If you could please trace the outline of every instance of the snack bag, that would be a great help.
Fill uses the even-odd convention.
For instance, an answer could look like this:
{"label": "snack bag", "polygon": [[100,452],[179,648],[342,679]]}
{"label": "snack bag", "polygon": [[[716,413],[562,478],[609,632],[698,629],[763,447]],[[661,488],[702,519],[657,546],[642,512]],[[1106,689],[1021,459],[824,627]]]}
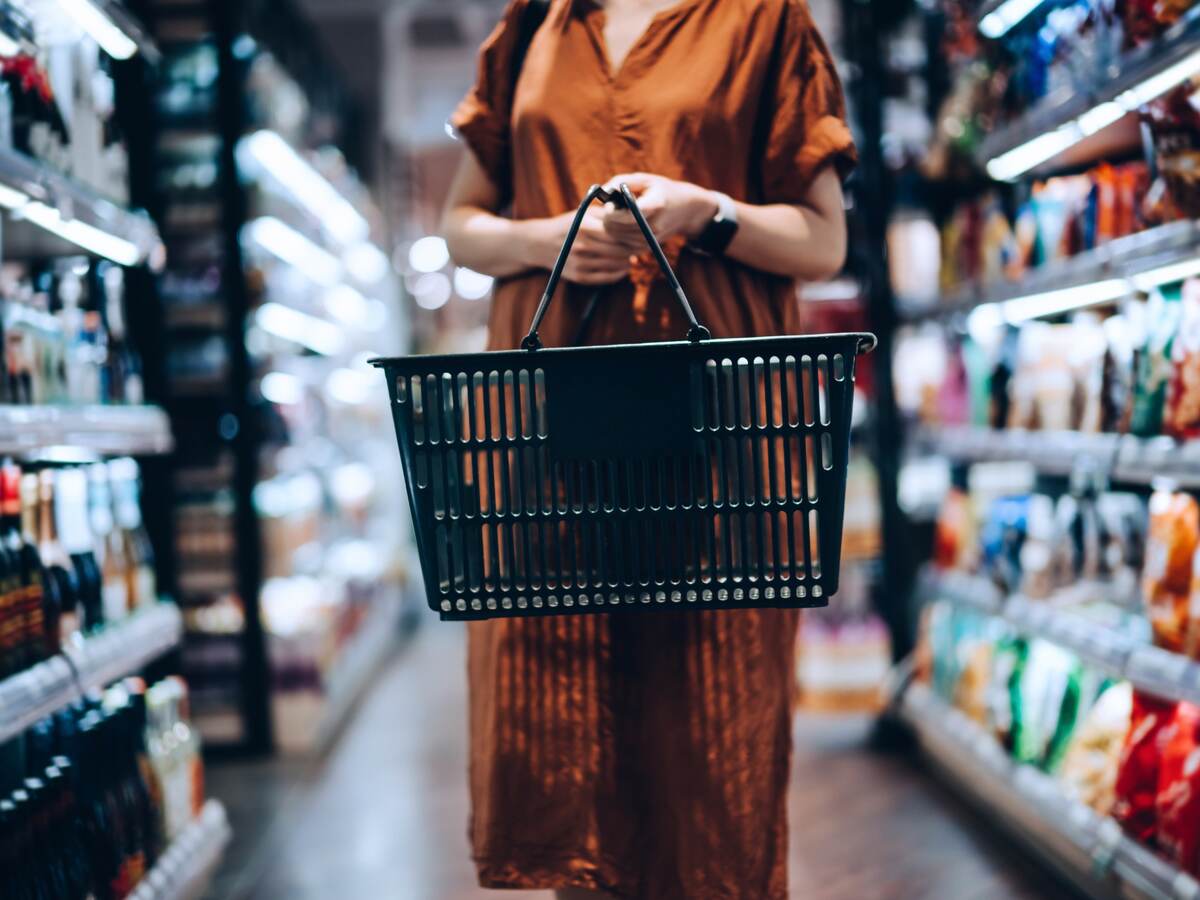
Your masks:
{"label": "snack bag", "polygon": [[1079,799],[1101,815],[1109,815],[1114,805],[1116,779],[1125,738],[1129,731],[1133,699],[1133,688],[1127,681],[1105,685],[1069,743],[1059,773],[1062,780]]}
{"label": "snack bag", "polygon": [[1185,633],[1183,651],[1190,657],[1194,659],[1200,659],[1200,548],[1193,557],[1192,575],[1186,614]]}
{"label": "snack bag", "polygon": [[1173,716],[1176,703],[1163,700],[1135,691],[1133,695],[1129,729],[1122,748],[1114,789],[1114,800],[1112,815],[1129,835],[1141,843],[1152,846],[1157,828],[1157,814],[1156,801],[1161,763],[1166,742],[1170,735],[1168,727]]}
{"label": "snack bag", "polygon": [[936,567],[943,570],[950,570],[962,567],[964,546],[971,533],[971,507],[966,493],[959,488],[951,487],[943,499],[935,524],[933,554],[933,562]]}
{"label": "snack bag", "polygon": [[1192,580],[1193,559],[1200,541],[1200,508],[1189,494],[1156,491],[1150,499],[1150,527],[1147,541],[1142,581],[1142,597],[1158,645],[1176,652],[1183,651],[1185,647]]}
{"label": "snack bag", "polygon": [[1147,337],[1145,345],[1138,355],[1133,409],[1130,427],[1131,433],[1144,437],[1156,436],[1161,433],[1167,390],[1172,370],[1171,362],[1174,342],[1178,329],[1180,314],[1179,294],[1156,291],[1151,296],[1147,311]]}
{"label": "snack bag", "polygon": [[[1028,657],[1020,675],[1017,695],[1018,707],[1014,710],[1013,755],[1016,760],[1045,768],[1059,761],[1066,734],[1073,730],[1079,706],[1080,690],[1079,665],[1069,652],[1048,642],[1037,640],[1030,643]],[[1065,719],[1065,733],[1059,736],[1059,726]]]}
{"label": "snack bag", "polygon": [[1200,707],[1181,701],[1164,735],[1165,743],[1160,769],[1155,804],[1157,823],[1156,843],[1160,852],[1185,871],[1192,874],[1200,873],[1200,733]]}
{"label": "snack bag", "polygon": [[1164,432],[1181,441],[1200,435],[1200,280],[1190,278],[1182,287],[1179,330],[1172,348],[1173,369],[1167,395],[1167,406],[1164,418]]}

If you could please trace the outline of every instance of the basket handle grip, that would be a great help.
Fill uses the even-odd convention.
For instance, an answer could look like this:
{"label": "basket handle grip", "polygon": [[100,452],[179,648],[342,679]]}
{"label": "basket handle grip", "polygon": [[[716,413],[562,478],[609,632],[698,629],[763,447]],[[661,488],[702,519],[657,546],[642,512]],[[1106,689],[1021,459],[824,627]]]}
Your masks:
{"label": "basket handle grip", "polygon": [[711,338],[709,330],[698,322],[690,304],[660,245],[640,210],[635,198],[627,185],[623,183],[614,191],[610,191],[597,184],[590,187],[576,213],[557,258],[541,300],[533,318],[529,331],[521,343],[521,348],[530,351],[541,349],[542,344],[538,334],[538,329],[559,283],[565,263],[588,208],[596,200],[626,208],[631,212],[667,281],[680,304],[689,324],[687,340],[697,342]]}

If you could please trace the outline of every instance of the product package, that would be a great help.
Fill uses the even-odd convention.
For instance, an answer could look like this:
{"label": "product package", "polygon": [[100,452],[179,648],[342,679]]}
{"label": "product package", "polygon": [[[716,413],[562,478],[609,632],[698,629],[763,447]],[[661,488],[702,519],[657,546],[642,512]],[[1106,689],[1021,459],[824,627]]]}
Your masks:
{"label": "product package", "polygon": [[1151,296],[1147,308],[1147,335],[1145,344],[1138,354],[1133,407],[1130,428],[1131,433],[1143,437],[1152,437],[1161,433],[1167,390],[1171,378],[1173,346],[1178,331],[1181,309],[1178,291],[1155,291]]}
{"label": "product package", "polygon": [[1125,738],[1129,731],[1133,699],[1133,688],[1128,682],[1109,683],[1103,688],[1068,745],[1059,774],[1061,779],[1081,801],[1102,815],[1110,814],[1114,805],[1116,780]]}
{"label": "product package", "polygon": [[1149,503],[1150,519],[1142,581],[1142,596],[1157,645],[1179,653],[1184,650],[1188,627],[1193,561],[1200,539],[1200,508],[1189,494],[1178,492],[1155,491]]}
{"label": "product package", "polygon": [[1013,755],[1016,760],[1050,770],[1057,766],[1065,749],[1067,739],[1075,727],[1081,698],[1081,668],[1076,658],[1067,651],[1046,641],[1036,640],[1030,642],[1028,655],[1020,675],[1013,721]]}
{"label": "product package", "polygon": [[1200,732],[1200,708],[1185,702],[1180,702],[1164,735],[1165,743],[1159,774],[1155,805],[1157,822],[1156,841],[1157,849],[1183,870],[1192,874],[1200,874]]}
{"label": "product package", "polygon": [[1164,432],[1180,441],[1200,436],[1200,280],[1190,279],[1183,284],[1181,293],[1179,330],[1172,348],[1172,371],[1167,398],[1167,406],[1164,418]]}
{"label": "product package", "polygon": [[1157,829],[1157,807],[1156,802],[1161,765],[1166,742],[1170,735],[1168,727],[1174,714],[1176,703],[1163,700],[1135,691],[1133,697],[1129,730],[1122,749],[1114,790],[1113,816],[1128,834],[1141,843],[1152,846]]}

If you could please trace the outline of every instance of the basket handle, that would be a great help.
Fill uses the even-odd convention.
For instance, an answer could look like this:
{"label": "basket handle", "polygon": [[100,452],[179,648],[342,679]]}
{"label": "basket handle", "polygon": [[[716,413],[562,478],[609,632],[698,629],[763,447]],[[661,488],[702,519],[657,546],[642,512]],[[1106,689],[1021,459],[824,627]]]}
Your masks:
{"label": "basket handle", "polygon": [[530,351],[541,349],[542,344],[538,334],[538,329],[559,283],[566,260],[588,208],[596,199],[626,208],[631,212],[667,281],[680,304],[689,323],[687,341],[698,342],[712,337],[709,330],[698,322],[690,304],[660,245],[640,210],[634,197],[628,186],[622,182],[617,191],[608,191],[598,184],[590,187],[576,213],[557,258],[541,300],[533,318],[529,331],[521,343],[521,348]]}

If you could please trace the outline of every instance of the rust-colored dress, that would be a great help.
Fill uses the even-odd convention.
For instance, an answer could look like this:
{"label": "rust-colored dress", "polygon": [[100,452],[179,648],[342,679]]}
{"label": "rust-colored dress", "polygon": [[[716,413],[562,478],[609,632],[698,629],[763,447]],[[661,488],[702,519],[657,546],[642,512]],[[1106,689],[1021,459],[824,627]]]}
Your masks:
{"label": "rust-colored dress", "polygon": [[[790,707],[797,612],[773,610],[593,614],[471,623],[469,630],[472,844],[481,885],[499,888],[589,887],[640,900],[781,900],[786,897],[786,793],[790,756]],[[481,51],[478,82],[455,113],[452,122],[521,219],[574,210],[588,186],[622,172],[645,171],[693,182],[753,203],[800,202],[816,173],[830,163],[845,174],[855,159],[838,78],[803,0],[683,0],[657,15],[614,73],[603,39],[604,11],[589,0],[555,0],[529,49],[514,97],[509,81],[523,0],[514,0]],[[798,310],[791,282],[727,260],[684,251],[676,269],[699,319],[718,337],[798,332]],[[624,282],[607,291],[588,337],[596,343],[681,339],[687,329],[661,280],[635,305],[633,284]],[[490,313],[490,348],[515,348],[528,326],[547,273],[534,273],[498,283]],[[561,288],[539,332],[547,345],[563,344],[573,335],[590,288]]]}

